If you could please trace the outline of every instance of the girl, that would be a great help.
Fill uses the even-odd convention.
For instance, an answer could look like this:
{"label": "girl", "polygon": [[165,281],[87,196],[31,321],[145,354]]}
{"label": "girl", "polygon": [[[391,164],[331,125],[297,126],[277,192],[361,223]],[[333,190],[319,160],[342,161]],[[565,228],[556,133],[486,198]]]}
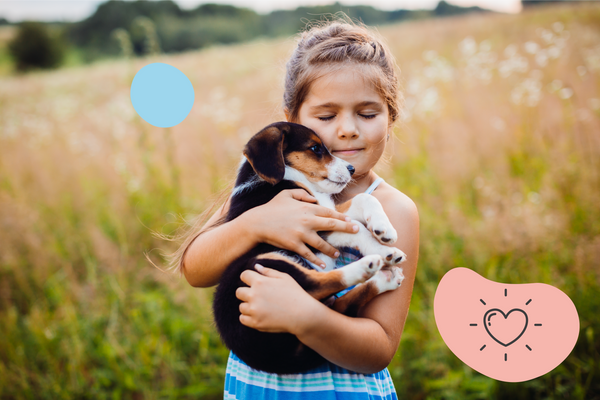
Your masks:
{"label": "girl", "polygon": [[[284,110],[287,120],[305,125],[317,132],[332,154],[351,163],[355,169],[352,182],[335,200],[342,202],[362,192],[372,193],[381,203],[398,234],[398,240],[394,245],[407,253],[407,261],[402,265],[405,279],[400,289],[379,295],[361,310],[358,318],[351,318],[333,311],[306,293],[289,275],[257,265],[257,271],[245,271],[240,278],[250,286],[238,289],[237,296],[242,302],[240,319],[243,324],[264,332],[290,332],[329,361],[325,365],[302,374],[282,375],[263,373],[251,369],[232,353],[228,361],[224,399],[341,399],[397,399],[387,366],[396,352],[408,311],[417,264],[419,236],[417,208],[408,197],[379,178],[372,169],[381,157],[398,114],[398,86],[394,60],[389,50],[375,34],[362,26],[334,21],[303,33],[289,62],[285,79]],[[231,221],[189,236],[180,249],[176,261],[193,287],[207,287],[217,284],[224,269],[236,258],[263,242],[294,251],[317,265],[323,263],[308,249],[307,244],[337,259],[341,266],[357,258],[349,249],[341,254],[318,236],[317,231],[332,230],[352,232],[357,230],[344,215],[317,205],[315,199],[301,189],[282,192],[268,203],[250,210]],[[227,201],[204,226],[209,227],[227,213]]]}

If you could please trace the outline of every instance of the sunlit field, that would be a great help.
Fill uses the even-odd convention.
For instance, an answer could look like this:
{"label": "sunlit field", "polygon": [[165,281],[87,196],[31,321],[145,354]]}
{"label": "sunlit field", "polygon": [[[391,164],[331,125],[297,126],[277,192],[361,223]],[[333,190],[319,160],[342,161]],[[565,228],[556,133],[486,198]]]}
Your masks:
{"label": "sunlit field", "polygon": [[[172,234],[209,207],[232,181],[245,142],[263,126],[283,118],[281,107],[285,61],[295,46],[292,37],[144,59],[106,61],[92,65],[24,75],[2,74],[0,85],[0,399],[116,398],[150,399],[221,398],[227,353],[214,329],[210,309],[212,290],[192,288],[181,276],[155,268],[143,254],[164,267],[161,254],[175,250],[177,244],[158,239],[152,232]],[[520,15],[479,15],[412,22],[378,29],[392,47],[401,70],[405,105],[385,162],[378,166],[378,173],[417,202],[421,219],[421,251],[411,308],[399,349],[389,368],[401,399],[600,399],[600,6],[585,5],[537,7]],[[435,290],[441,277],[453,267],[468,267],[492,280],[508,283],[542,282],[554,285],[569,295],[579,311],[581,330],[575,351],[554,371],[529,382],[508,384],[492,380],[467,367],[447,349],[436,328],[432,309]],[[129,99],[129,86],[137,70],[151,62],[166,62],[184,71],[194,86],[197,100],[185,122],[168,130],[152,127],[137,116]]]}

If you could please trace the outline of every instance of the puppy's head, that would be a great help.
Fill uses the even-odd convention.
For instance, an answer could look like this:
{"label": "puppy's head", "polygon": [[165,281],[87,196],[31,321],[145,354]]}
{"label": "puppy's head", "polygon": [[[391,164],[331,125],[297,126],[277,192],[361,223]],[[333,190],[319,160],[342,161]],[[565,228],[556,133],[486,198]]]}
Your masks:
{"label": "puppy's head", "polygon": [[350,164],[336,157],[332,156],[316,133],[303,125],[285,122],[277,122],[266,127],[251,138],[246,145],[243,153],[257,174],[266,181],[274,185],[284,179],[301,181],[305,179],[310,182],[315,190],[326,193],[340,193],[349,182],[354,169]]}

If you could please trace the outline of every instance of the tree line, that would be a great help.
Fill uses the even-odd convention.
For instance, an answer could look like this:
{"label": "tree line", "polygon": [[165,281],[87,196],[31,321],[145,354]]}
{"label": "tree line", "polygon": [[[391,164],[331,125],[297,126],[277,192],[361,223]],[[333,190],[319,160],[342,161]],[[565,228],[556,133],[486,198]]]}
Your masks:
{"label": "tree line", "polygon": [[[458,7],[441,0],[434,10],[405,10],[383,11],[370,6],[348,6],[337,4],[309,7],[300,7],[294,10],[277,10],[267,14],[259,14],[251,9],[219,4],[203,4],[191,10],[183,10],[174,1],[131,1],[111,0],[101,4],[91,16],[79,22],[62,24],[57,28],[53,23],[54,34],[48,33],[47,38],[38,39],[44,32],[44,24],[27,22],[21,24],[19,32],[9,47],[19,69],[26,69],[33,66],[45,67],[59,65],[65,48],[71,46],[77,49],[85,61],[92,61],[101,58],[123,55],[128,56],[137,56],[159,52],[170,53],[202,48],[210,45],[236,43],[260,37],[272,37],[292,35],[302,30],[308,21],[342,11],[351,18],[369,25],[379,25],[408,20],[487,11],[478,7]],[[41,54],[47,54],[49,60],[39,60]]]}

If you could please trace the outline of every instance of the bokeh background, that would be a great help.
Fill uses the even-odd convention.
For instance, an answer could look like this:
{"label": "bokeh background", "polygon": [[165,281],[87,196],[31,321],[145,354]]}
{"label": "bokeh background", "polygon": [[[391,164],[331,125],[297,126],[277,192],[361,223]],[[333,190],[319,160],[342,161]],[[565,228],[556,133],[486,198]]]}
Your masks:
{"label": "bokeh background", "polygon": [[[174,234],[210,206],[233,179],[243,144],[264,125],[283,118],[281,107],[285,62],[294,48],[294,36],[309,20],[340,10],[373,26],[386,38],[400,66],[405,104],[385,161],[377,167],[381,176],[416,201],[421,217],[421,252],[412,303],[400,346],[389,368],[401,399],[600,399],[600,4],[594,2],[524,3],[521,13],[505,14],[439,3],[435,9],[383,11],[367,6],[329,5],[259,14],[250,9],[212,4],[185,11],[172,2],[110,2],[101,4],[90,17],[75,23],[16,23],[0,18],[0,359],[0,399],[121,399],[221,398],[227,353],[214,329],[210,310],[212,289],[191,288],[183,277],[155,268],[144,255],[164,266],[163,256],[177,246],[152,234]],[[435,290],[441,277],[453,267],[468,267],[492,280],[508,283],[545,282],[569,294],[578,309],[582,329],[573,353],[554,371],[528,382],[503,384],[469,369],[447,349],[436,328],[432,309]],[[186,120],[174,128],[158,129],[141,120],[130,103],[129,88],[136,71],[151,62],[166,62],[187,74],[195,89],[195,105]]]}

